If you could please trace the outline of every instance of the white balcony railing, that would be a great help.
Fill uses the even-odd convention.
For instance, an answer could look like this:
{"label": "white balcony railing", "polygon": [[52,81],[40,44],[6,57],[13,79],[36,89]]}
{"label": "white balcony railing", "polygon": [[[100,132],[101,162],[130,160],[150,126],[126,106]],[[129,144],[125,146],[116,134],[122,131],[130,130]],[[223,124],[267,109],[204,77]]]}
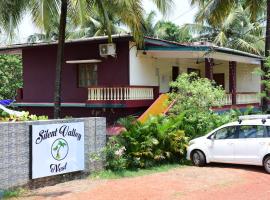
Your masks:
{"label": "white balcony railing", "polygon": [[232,94],[226,94],[224,100],[223,101],[223,105],[232,105]]}
{"label": "white balcony railing", "polygon": [[153,100],[154,98],[154,92],[153,88],[149,87],[100,87],[91,87],[93,88],[88,88],[88,100],[97,101],[116,100]]}
{"label": "white balcony railing", "polygon": [[[237,105],[242,104],[253,104],[260,103],[260,97],[258,93],[237,93],[236,96],[236,103]],[[223,101],[223,105],[232,105],[232,94],[226,94],[224,99]]]}
{"label": "white balcony railing", "polygon": [[236,103],[239,104],[249,104],[260,103],[261,99],[260,101],[260,95],[259,97],[258,93],[237,93],[236,98]]}

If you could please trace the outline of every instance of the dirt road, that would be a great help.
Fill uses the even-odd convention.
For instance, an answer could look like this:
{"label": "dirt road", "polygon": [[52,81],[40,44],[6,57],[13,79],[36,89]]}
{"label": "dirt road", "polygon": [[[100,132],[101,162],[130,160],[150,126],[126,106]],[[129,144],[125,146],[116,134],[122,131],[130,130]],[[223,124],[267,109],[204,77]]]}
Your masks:
{"label": "dirt road", "polygon": [[220,200],[232,199],[243,200],[270,200],[270,175],[266,174],[261,167],[244,166],[228,165],[214,164],[203,168],[191,167],[178,168],[165,172],[132,178],[126,178],[111,180],[85,180],[73,181],[61,184],[55,186],[42,188],[35,191],[31,194],[24,197],[19,198],[20,200],[25,199],[31,199],[46,200],[51,199],[56,200],[60,199],[71,200],[154,200],[203,200]]}

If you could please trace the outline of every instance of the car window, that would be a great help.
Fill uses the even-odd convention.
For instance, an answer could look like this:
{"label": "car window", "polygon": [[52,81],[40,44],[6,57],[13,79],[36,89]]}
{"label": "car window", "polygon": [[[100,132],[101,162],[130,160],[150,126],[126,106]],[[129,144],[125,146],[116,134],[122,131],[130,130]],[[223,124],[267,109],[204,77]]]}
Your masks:
{"label": "car window", "polygon": [[267,130],[266,137],[270,137],[270,126],[267,126],[266,128]]}
{"label": "car window", "polygon": [[242,138],[260,138],[265,137],[265,128],[264,126],[256,125],[248,125],[246,126],[240,126],[239,129],[239,136],[240,140]]}
{"label": "car window", "polygon": [[227,139],[233,139],[237,137],[237,128],[236,126],[232,126],[230,127],[226,127],[221,129],[217,131],[216,132],[214,135],[214,139],[218,140]]}

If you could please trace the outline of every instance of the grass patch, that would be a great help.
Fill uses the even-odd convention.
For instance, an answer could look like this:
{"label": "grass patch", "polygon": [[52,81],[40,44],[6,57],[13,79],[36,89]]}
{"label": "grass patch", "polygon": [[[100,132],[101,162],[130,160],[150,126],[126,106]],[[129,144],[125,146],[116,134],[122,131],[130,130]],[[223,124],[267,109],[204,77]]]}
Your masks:
{"label": "grass patch", "polygon": [[117,171],[105,170],[98,172],[96,172],[91,175],[90,174],[90,178],[99,179],[117,179],[127,177],[134,177],[147,175],[160,172],[166,172],[172,169],[183,167],[190,165],[190,162],[183,162],[185,163],[177,164],[166,164],[150,168],[146,169],[127,170]]}
{"label": "grass patch", "polygon": [[[7,190],[3,191],[2,195],[3,199],[17,198],[18,197],[26,193],[26,190],[21,188],[17,188],[19,189],[9,190]],[[1,195],[0,198],[1,200]]]}

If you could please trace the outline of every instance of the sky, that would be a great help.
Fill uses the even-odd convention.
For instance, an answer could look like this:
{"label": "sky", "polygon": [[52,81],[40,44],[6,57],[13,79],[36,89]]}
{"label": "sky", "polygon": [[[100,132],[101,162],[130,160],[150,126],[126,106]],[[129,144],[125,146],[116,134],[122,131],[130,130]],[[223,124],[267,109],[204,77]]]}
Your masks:
{"label": "sky", "polygon": [[[156,10],[157,16],[156,21],[163,19],[171,21],[179,25],[182,25],[186,23],[192,23],[194,20],[194,16],[197,10],[197,8],[195,7],[191,7],[190,4],[190,0],[174,0],[174,4],[172,12],[167,16],[164,19],[162,16],[157,10],[150,0],[143,0],[144,7],[147,13],[148,13],[152,10]],[[39,32],[37,28],[34,26],[29,15],[26,14],[21,24],[18,29],[19,35],[19,42],[25,42],[28,36],[33,34]]]}

